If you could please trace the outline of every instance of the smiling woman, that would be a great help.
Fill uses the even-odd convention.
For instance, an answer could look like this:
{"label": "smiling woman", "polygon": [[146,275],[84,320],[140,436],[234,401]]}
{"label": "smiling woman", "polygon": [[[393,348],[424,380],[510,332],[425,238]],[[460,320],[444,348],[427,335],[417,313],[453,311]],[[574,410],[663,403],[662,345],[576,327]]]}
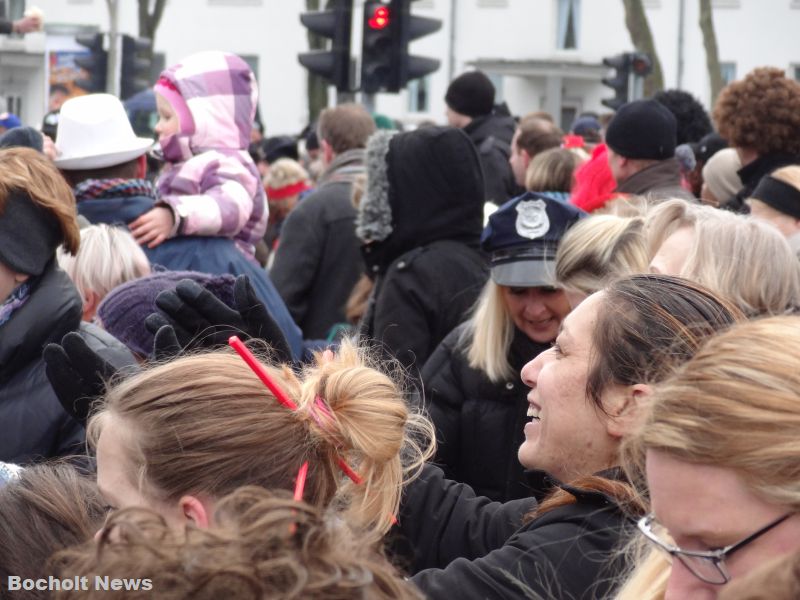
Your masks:
{"label": "smiling woman", "polygon": [[492,256],[491,277],[484,287],[470,319],[449,333],[427,361],[422,371],[426,403],[437,430],[438,453],[436,459],[449,477],[472,486],[477,493],[502,502],[529,495],[521,465],[514,459],[520,443],[527,406],[524,387],[519,380],[519,371],[528,360],[546,349],[555,338],[562,320],[571,311],[565,292],[555,282],[555,257],[561,238],[583,215],[579,209],[553,199],[528,194],[508,202],[492,214],[482,237],[482,248]]}
{"label": "smiling woman", "polygon": [[[518,457],[524,468],[537,470],[539,482],[550,481],[550,488],[535,490],[535,497],[500,503],[479,497],[468,486],[445,479],[437,467],[427,466],[420,480],[411,483],[404,497],[399,520],[401,530],[414,548],[413,569],[419,572],[411,579],[431,598],[518,597],[520,588],[529,590],[531,596],[590,599],[605,597],[623,565],[614,548],[628,534],[629,515],[642,510],[632,489],[615,467],[621,463],[619,449],[622,438],[635,429],[641,417],[641,405],[650,399],[652,385],[664,379],[676,365],[692,356],[709,336],[744,318],[740,311],[701,286],[674,277],[644,275],[618,281],[579,304],[564,320],[555,345],[527,364],[522,371],[523,382],[530,388],[526,405],[532,420],[524,426],[524,438]],[[553,484],[553,477],[566,483]]]}

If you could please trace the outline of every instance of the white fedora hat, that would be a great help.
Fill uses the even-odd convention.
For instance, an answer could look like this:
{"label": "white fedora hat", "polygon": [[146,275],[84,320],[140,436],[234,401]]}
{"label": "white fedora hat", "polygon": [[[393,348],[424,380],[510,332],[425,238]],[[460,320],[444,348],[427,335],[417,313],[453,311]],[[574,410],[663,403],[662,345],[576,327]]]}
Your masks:
{"label": "white fedora hat", "polygon": [[92,94],[68,99],[61,108],[55,146],[60,153],[54,162],[58,168],[79,170],[102,168],[117,165],[134,159],[144,154],[153,144],[153,140],[136,136],[122,104],[118,98],[109,94]]}

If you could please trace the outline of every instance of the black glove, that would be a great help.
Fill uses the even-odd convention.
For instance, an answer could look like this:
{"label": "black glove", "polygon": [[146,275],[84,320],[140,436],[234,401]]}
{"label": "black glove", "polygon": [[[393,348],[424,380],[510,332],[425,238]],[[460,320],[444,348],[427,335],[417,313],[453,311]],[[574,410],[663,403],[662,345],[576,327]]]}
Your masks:
{"label": "black glove", "polygon": [[282,331],[257,296],[246,275],[239,275],[234,284],[234,298],[235,310],[229,307],[201,285],[190,279],[180,280],[175,289],[161,292],[156,299],[157,306],[163,314],[155,313],[147,317],[145,324],[148,330],[155,335],[154,354],[158,359],[176,355],[178,348],[187,349],[199,347],[208,348],[226,346],[231,335],[237,335],[243,338],[255,338],[262,339],[271,346],[278,361],[284,363],[293,363],[291,350]]}
{"label": "black glove", "polygon": [[90,349],[82,337],[76,331],[65,335],[60,345],[53,343],[47,345],[43,352],[43,358],[46,364],[46,374],[59,401],[66,412],[84,425],[93,402],[104,394],[107,381],[116,373],[117,369]]}

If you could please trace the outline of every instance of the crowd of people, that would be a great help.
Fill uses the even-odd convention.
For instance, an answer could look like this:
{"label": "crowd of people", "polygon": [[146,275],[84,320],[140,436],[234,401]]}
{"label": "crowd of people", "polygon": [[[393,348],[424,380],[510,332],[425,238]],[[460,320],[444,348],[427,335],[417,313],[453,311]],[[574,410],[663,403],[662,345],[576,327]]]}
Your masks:
{"label": "crowd of people", "polygon": [[687,92],[672,89],[624,105],[612,115],[581,114],[566,132],[545,112],[512,116],[485,74],[474,69],[453,79],[445,95],[447,125],[423,124],[409,130],[354,103],[325,108],[304,135],[265,137],[255,118],[259,88],[240,56],[202,51],[165,70],[155,83],[158,141],[136,136],[119,99],[104,93],[71,98],[60,109],[55,139],[17,123],[0,136],[0,581],[2,598],[102,598],[110,586],[125,598],[538,598],[639,600],[797,598],[800,583],[800,84],[774,68],[762,67],[722,89],[711,114]]}

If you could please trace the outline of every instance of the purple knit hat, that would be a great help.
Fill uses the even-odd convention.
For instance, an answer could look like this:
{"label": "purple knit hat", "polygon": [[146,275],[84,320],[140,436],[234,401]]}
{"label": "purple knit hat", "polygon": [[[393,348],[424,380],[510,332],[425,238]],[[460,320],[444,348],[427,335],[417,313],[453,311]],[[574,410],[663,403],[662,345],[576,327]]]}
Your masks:
{"label": "purple knit hat", "polygon": [[160,292],[175,288],[178,282],[184,279],[191,279],[201,285],[230,307],[234,307],[233,289],[236,277],[228,274],[216,275],[190,271],[160,271],[125,283],[113,289],[103,300],[97,309],[97,316],[103,328],[123,343],[133,352],[142,357],[148,357],[152,353],[154,337],[144,325],[147,316],[158,311],[154,300]]}

